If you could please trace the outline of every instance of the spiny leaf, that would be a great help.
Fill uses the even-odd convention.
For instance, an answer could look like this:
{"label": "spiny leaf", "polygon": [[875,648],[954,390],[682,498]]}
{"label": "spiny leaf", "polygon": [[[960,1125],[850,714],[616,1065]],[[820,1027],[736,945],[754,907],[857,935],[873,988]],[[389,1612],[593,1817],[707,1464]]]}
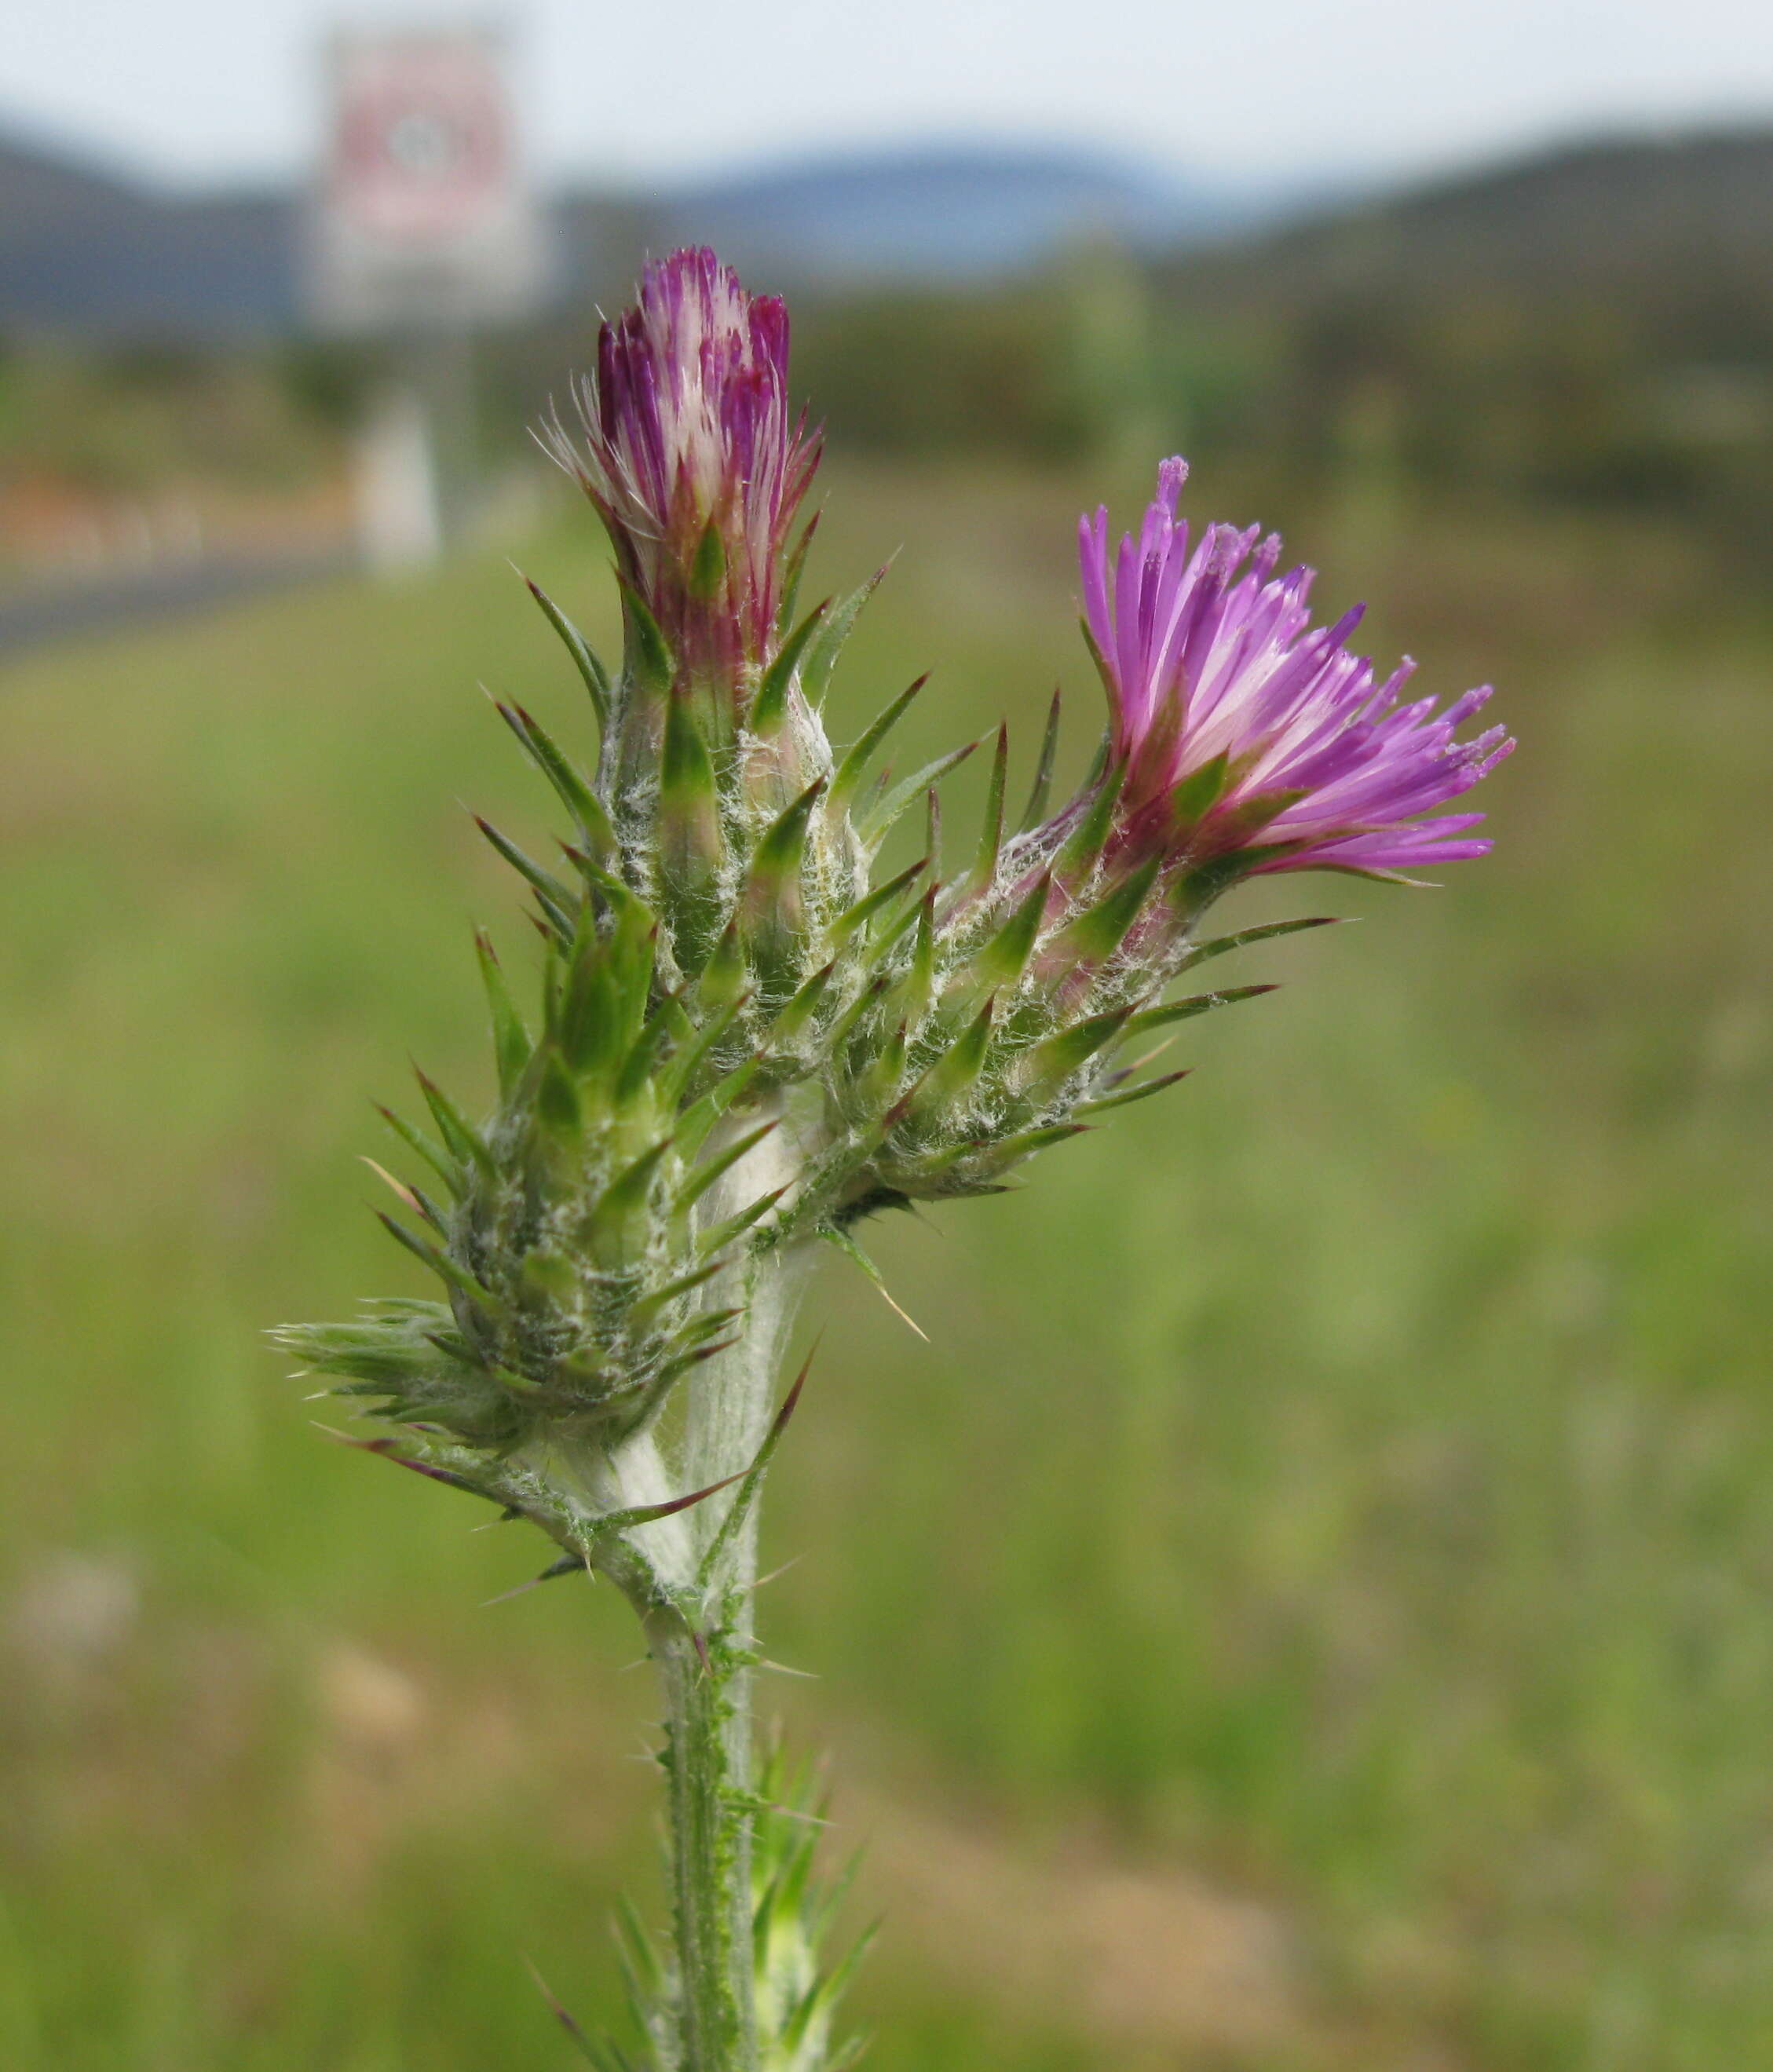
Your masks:
{"label": "spiny leaf", "polygon": [[886,1114],[886,1126],[891,1129],[915,1108],[928,1111],[944,1108],[967,1092],[978,1079],[988,1053],[996,1009],[996,997],[991,997],[946,1050]]}
{"label": "spiny leaf", "polygon": [[779,630],[792,623],[803,574],[811,545],[820,520],[820,512],[815,512],[808,521],[787,558],[784,569],[781,595],[776,614],[776,624]]}
{"label": "spiny leaf", "polygon": [[970,756],[982,744],[983,735],[938,758],[888,791],[879,804],[870,812],[860,832],[863,841],[871,847],[878,844],[911,801]]}
{"label": "spiny leaf", "polygon": [[1112,956],[1119,948],[1150,894],[1162,868],[1162,858],[1154,858],[1113,885],[1101,898],[1073,918],[1054,940],[1054,953],[1071,963],[1101,964]]}
{"label": "spiny leaf", "polygon": [[1002,841],[1009,746],[1008,723],[1001,722],[989,782],[981,842],[968,885],[973,894],[983,894],[994,882]]}
{"label": "spiny leaf", "polygon": [[1125,1005],[1090,1016],[1045,1039],[1028,1052],[1025,1066],[1026,1083],[1041,1097],[1054,1093],[1096,1052],[1121,1034],[1129,1023],[1133,1010]]}
{"label": "spiny leaf", "polygon": [[1045,816],[1056,754],[1061,713],[1061,693],[1056,687],[1052,698],[1030,793],[1017,832],[1025,833],[1038,825]]}
{"label": "spiny leaf", "polygon": [[1273,984],[1263,984],[1195,995],[1134,1014],[1125,1026],[1125,1034],[1129,1038],[1179,1021],[1187,1019],[1227,1005],[1267,994],[1279,989]]}
{"label": "spiny leaf", "polygon": [[438,1130],[452,1156],[465,1163],[471,1162],[487,1177],[494,1177],[496,1170],[490,1150],[478,1131],[471,1127],[443,1091],[415,1063],[413,1072]]}
{"label": "spiny leaf", "polygon": [[533,860],[480,815],[475,815],[475,824],[492,846],[533,888],[550,926],[562,944],[570,943],[574,931],[574,910],[577,902],[568,887]]}
{"label": "spiny leaf", "polygon": [[788,695],[796,667],[829,606],[829,599],[815,606],[789,635],[763,674],[753,703],[749,722],[753,731],[761,736],[773,733],[781,722],[787,709]]}
{"label": "spiny leaf", "polygon": [[1182,828],[1192,824],[1218,802],[1227,787],[1231,778],[1231,757],[1228,750],[1224,750],[1179,782],[1170,795],[1170,808],[1176,825]]}
{"label": "spiny leaf", "polygon": [[795,1040],[812,1018],[837,968],[834,960],[817,968],[804,982],[777,1015],[769,1030],[773,1044],[784,1045]]}
{"label": "spiny leaf", "polygon": [[1182,969],[1185,971],[1218,956],[1233,951],[1250,943],[1330,925],[1343,925],[1346,917],[1315,916],[1259,926],[1212,939],[1190,948]]}
{"label": "spiny leaf", "polygon": [[668,1305],[703,1284],[721,1270],[722,1262],[716,1258],[680,1275],[635,1303],[627,1315],[626,1329],[631,1338],[643,1334]]}
{"label": "spiny leaf", "polygon": [[987,1153],[989,1167],[995,1173],[1003,1173],[1043,1149],[1088,1131],[1090,1125],[1073,1122],[1037,1126],[1000,1140],[992,1145],[978,1147]]}
{"label": "spiny leaf", "polygon": [[582,1126],[582,1113],[577,1087],[557,1052],[550,1049],[545,1057],[537,1094],[537,1115],[545,1130],[558,1137],[575,1137]]}
{"label": "spiny leaf", "polygon": [[615,848],[615,835],[605,810],[591,790],[587,781],[533,715],[519,704],[496,701],[496,708],[533,762],[557,792],[593,849],[606,856]]}
{"label": "spiny leaf", "polygon": [[698,1572],[698,1585],[705,1589],[718,1572],[718,1562],[741,1527],[755,1499],[766,1469],[796,1408],[817,1350],[815,1344],[778,1410],[752,1463],[744,1475],[744,1486],[729,1509],[705,1553]]}
{"label": "spiny leaf", "polygon": [[1095,1116],[1138,1102],[1176,1083],[1190,1075],[1191,1068],[1183,1068],[1080,1104],[1076,1112],[1080,1116]]}
{"label": "spiny leaf", "polygon": [[477,931],[474,941],[489,1008],[500,1096],[508,1100],[532,1054],[533,1044],[509,993],[492,942],[483,930]]}
{"label": "spiny leaf", "polygon": [[675,673],[675,664],[670,646],[651,610],[634,585],[625,577],[619,575],[627,635],[627,660],[630,675],[640,689],[656,694],[669,688]]}
{"label": "spiny leaf", "polygon": [[1172,898],[1178,911],[1187,917],[1201,911],[1232,885],[1262,867],[1298,853],[1306,845],[1302,839],[1237,848],[1211,858],[1185,872],[1178,881]]}
{"label": "spiny leaf", "polygon": [[837,1223],[829,1223],[821,1225],[817,1235],[845,1256],[866,1275],[891,1309],[921,1339],[929,1343],[928,1335],[891,1294],[880,1269],[870,1255],[862,1248],[851,1232]]}
{"label": "spiny leaf", "polygon": [[607,1187],[597,1202],[596,1217],[625,1215],[644,1205],[656,1168],[673,1145],[674,1139],[667,1137],[655,1143],[631,1161]]}
{"label": "spiny leaf", "polygon": [[681,1112],[677,1125],[678,1145],[685,1157],[693,1157],[715,1122],[743,1095],[763,1065],[764,1053],[756,1050],[718,1079],[699,1100]]}
{"label": "spiny leaf", "polygon": [[1042,874],[973,961],[981,984],[994,990],[1012,989],[1020,979],[1035,944],[1051,890],[1051,874]]}
{"label": "spiny leaf", "polygon": [[441,1279],[480,1305],[496,1309],[499,1306],[495,1297],[476,1279],[440,1248],[399,1223],[394,1217],[378,1209],[372,1212],[395,1240],[432,1270]]}
{"label": "spiny leaf", "polygon": [[697,1168],[677,1193],[673,1209],[680,1215],[686,1211],[705,1192],[751,1150],[780,1127],[779,1119],[767,1121],[739,1137],[722,1152]]}
{"label": "spiny leaf", "polygon": [[409,1148],[432,1167],[455,1198],[459,1199],[466,1190],[466,1177],[460,1165],[430,1137],[384,1104],[376,1103],[376,1111]]}
{"label": "spiny leaf", "polygon": [[555,1996],[533,1963],[528,1965],[536,1985],[556,2020],[582,2056],[601,2072],[611,2072],[611,2068],[602,2053],[598,2050],[573,2016]]}
{"label": "spiny leaf", "polygon": [[831,808],[834,814],[845,811],[859,788],[868,764],[886,737],[928,683],[928,672],[916,679],[882,712],[845,754],[835,775],[831,790]]}
{"label": "spiny leaf", "polygon": [[399,1442],[392,1438],[363,1439],[331,1431],[327,1434],[336,1442],[376,1456],[444,1486],[483,1497],[490,1501],[503,1503],[504,1499],[485,1490],[463,1474],[426,1460],[396,1451]]}
{"label": "spiny leaf", "polygon": [[705,602],[716,597],[726,577],[727,563],[725,545],[717,521],[710,516],[698,540],[689,565],[688,586],[691,596]]}
{"label": "spiny leaf", "polygon": [[723,1223],[704,1232],[698,1241],[698,1251],[704,1258],[724,1252],[729,1244],[752,1228],[789,1190],[790,1183],[786,1183],[765,1194]]}
{"label": "spiny leaf", "polygon": [[591,698],[601,730],[608,725],[611,701],[611,685],[607,673],[578,629],[538,584],[525,576],[526,586],[569,652]]}
{"label": "spiny leaf", "polygon": [[929,864],[928,856],[916,861],[838,915],[830,926],[830,939],[834,946],[841,946],[878,911],[893,899],[924,872]]}
{"label": "spiny leaf", "polygon": [[659,1091],[668,1105],[680,1106],[692,1087],[704,1063],[730,1030],[749,1001],[750,995],[743,993],[729,1001],[701,1026],[691,1042],[669,1062],[662,1076]]}
{"label": "spiny leaf", "polygon": [[825,789],[827,779],[819,775],[777,816],[759,841],[751,865],[750,879],[753,886],[770,890],[798,870],[804,847],[809,817],[814,804]]}
{"label": "spiny leaf", "polygon": [[841,649],[864,607],[888,572],[889,563],[882,566],[822,618],[817,637],[806,654],[802,672],[803,689],[810,703],[817,704],[824,694]]}
{"label": "spiny leaf", "polygon": [[1096,787],[1087,809],[1062,847],[1055,864],[1055,874],[1062,880],[1081,880],[1095,868],[1105,844],[1125,777],[1125,767],[1109,769]]}
{"label": "spiny leaf", "polygon": [[673,695],[668,704],[660,761],[660,792],[661,801],[678,809],[712,808],[716,794],[714,772],[708,747],[695,723],[688,694]]}

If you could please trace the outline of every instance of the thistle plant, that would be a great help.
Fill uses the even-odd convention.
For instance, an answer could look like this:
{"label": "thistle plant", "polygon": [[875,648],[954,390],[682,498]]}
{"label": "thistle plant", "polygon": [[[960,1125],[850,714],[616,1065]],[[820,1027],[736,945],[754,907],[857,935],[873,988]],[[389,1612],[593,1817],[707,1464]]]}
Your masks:
{"label": "thistle plant", "polygon": [[[662,1684],[673,1917],[668,1955],[630,1918],[625,1933],[643,2054],[572,2033],[609,2072],[819,2072],[846,2061],[831,2038],[841,1971],[825,1967],[809,1832],[779,1760],[760,1770],[751,1731],[759,1497],[801,1386],[780,1392],[796,1307],[824,1245],[872,1270],[858,1232],[884,1207],[1000,1191],[1037,1154],[1183,1075],[1139,1076],[1156,1032],[1269,988],[1170,992],[1225,952],[1321,922],[1318,916],[1211,935],[1207,913],[1241,879],[1319,868],[1385,877],[1483,852],[1472,812],[1441,813],[1510,750],[1501,729],[1458,738],[1489,693],[1402,703],[1408,663],[1384,680],[1347,646],[1360,614],[1314,627],[1304,568],[1277,578],[1277,539],[1178,517],[1185,465],[1166,460],[1138,531],[1113,542],[1105,510],[1080,528],[1084,638],[1107,694],[1109,723],[1083,783],[1052,804],[1060,708],[1055,697],[1022,814],[1007,810],[1008,735],[995,737],[981,834],[949,870],[939,853],[936,787],[974,742],[895,783],[877,761],[920,679],[839,754],[821,717],[834,665],[874,582],[802,611],[796,598],[815,520],[800,522],[820,442],[788,397],[787,314],[702,251],[683,251],[647,270],[634,309],[603,327],[574,429],[553,422],[549,442],[598,512],[612,547],[625,634],[620,668],[607,668],[549,597],[533,591],[587,693],[591,741],[576,754],[515,703],[498,709],[566,816],[559,856],[535,859],[491,825],[482,831],[524,883],[544,945],[538,998],[526,1017],[488,939],[478,938],[498,1083],[490,1113],[471,1112],[421,1074],[426,1128],[386,1116],[415,1161],[387,1227],[437,1277],[438,1298],[376,1302],[355,1322],[286,1328],[280,1341],[386,1428],[355,1442],[541,1529],[554,1550],[544,1575],[601,1575],[632,1605]],[[905,816],[926,832],[915,861],[887,870],[882,847]]]}

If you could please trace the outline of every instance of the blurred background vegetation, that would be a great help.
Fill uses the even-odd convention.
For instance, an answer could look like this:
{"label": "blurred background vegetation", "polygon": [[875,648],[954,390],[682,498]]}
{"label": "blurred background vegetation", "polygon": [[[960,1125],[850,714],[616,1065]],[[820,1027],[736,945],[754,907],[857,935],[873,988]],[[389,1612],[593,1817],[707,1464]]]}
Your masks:
{"label": "blurred background vegetation", "polygon": [[[1683,217],[1652,154],[1643,178],[1565,160],[1158,262],[1093,245],[999,286],[814,294],[799,305],[798,373],[833,438],[818,579],[831,588],[899,553],[833,693],[839,737],[923,668],[937,670],[906,758],[1009,715],[1026,759],[1055,675],[1074,693],[1070,752],[1087,754],[1096,710],[1072,623],[1075,514],[1107,495],[1130,516],[1162,450],[1191,453],[1198,514],[1281,524],[1332,607],[1366,594],[1374,652],[1414,652],[1437,692],[1493,677],[1521,751],[1488,788],[1497,853],[1425,892],[1305,880],[1240,898],[1244,922],[1315,910],[1360,919],[1239,960],[1288,987],[1177,1046],[1196,1075],[1163,1101],[1042,1161],[1025,1194],[880,1231],[889,1283],[932,1343],[834,1266],[812,1298],[817,1375],[771,1488],[771,1651],[821,1678],[770,1688],[793,1742],[833,1753],[833,1854],[866,1846],[853,1918],[887,1922],[854,1997],[880,2072],[1699,2072],[1773,2064],[1773,1288],[1770,542],[1773,273],[1722,185]],[[544,842],[548,819],[475,686],[517,692],[569,739],[590,724],[507,554],[611,636],[603,557],[589,515],[544,489],[522,528],[400,586],[341,579],[175,624],[0,657],[0,1077],[7,1496],[0,1519],[0,2062],[20,2072],[516,2072],[564,2062],[523,1959],[593,2024],[618,1994],[605,1921],[624,1885],[656,1913],[647,1687],[622,1608],[574,1582],[486,1608],[537,1556],[443,1494],[329,1445],[260,1344],[263,1326],[416,1284],[371,1219],[358,1153],[390,1154],[367,1096],[398,1097],[409,1050],[454,1083],[489,1087],[469,935],[482,919],[527,969],[514,898],[458,801]],[[315,346],[114,347],[19,337],[0,359],[0,472],[14,502],[88,493],[327,521],[367,360]],[[480,435],[502,456],[587,346],[584,316],[480,349]]]}

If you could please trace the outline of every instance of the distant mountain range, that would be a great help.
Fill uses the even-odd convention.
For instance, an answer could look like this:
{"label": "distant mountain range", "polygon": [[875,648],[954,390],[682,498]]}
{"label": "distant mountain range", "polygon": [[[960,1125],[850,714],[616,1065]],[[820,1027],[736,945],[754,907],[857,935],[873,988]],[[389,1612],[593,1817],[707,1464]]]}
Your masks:
{"label": "distant mountain range", "polygon": [[658,204],[658,219],[673,241],[710,242],[743,268],[840,284],[892,278],[973,279],[1027,270],[1069,245],[1102,236],[1150,253],[1224,236],[1273,216],[1285,202],[1280,193],[1187,180],[1138,162],[1074,151],[974,145],[911,148],[795,162],[665,194]]}
{"label": "distant mountain range", "polygon": [[[758,281],[796,286],[992,280],[1027,271],[1084,240],[1114,239],[1191,293],[1258,304],[1483,278],[1551,290],[1571,280],[1705,260],[1734,278],[1767,282],[1773,244],[1773,128],[1670,139],[1628,138],[1559,150],[1389,195],[1352,198],[1348,189],[1237,188],[1183,179],[1138,162],[1054,148],[980,145],[904,148],[808,159],[650,193],[572,192],[553,200],[561,307],[622,294],[642,256],[686,241],[710,241]],[[174,195],[37,144],[0,139],[0,332],[51,330],[117,337],[194,339],[286,335],[301,327],[302,202],[292,191]]]}
{"label": "distant mountain range", "polygon": [[1647,308],[1674,305],[1696,291],[1729,298],[1763,313],[1773,308],[1773,126],[1577,142],[1508,162],[1309,212],[1217,250],[1180,253],[1161,270],[1196,301],[1275,311],[1399,295],[1422,302],[1505,295],[1536,303],[1593,294]]}
{"label": "distant mountain range", "polygon": [[[1109,237],[1148,253],[1228,232],[1273,215],[1274,195],[1185,182],[1140,163],[1049,148],[970,146],[900,149],[792,162],[642,194],[568,192],[551,203],[559,259],[557,299],[564,305],[621,290],[643,255],[687,241],[710,241],[755,278],[788,283],[975,279],[1022,272],[1085,238]],[[300,324],[301,200],[289,191],[173,196],[43,146],[0,138],[0,330],[44,327],[147,335],[233,335],[286,332]]]}

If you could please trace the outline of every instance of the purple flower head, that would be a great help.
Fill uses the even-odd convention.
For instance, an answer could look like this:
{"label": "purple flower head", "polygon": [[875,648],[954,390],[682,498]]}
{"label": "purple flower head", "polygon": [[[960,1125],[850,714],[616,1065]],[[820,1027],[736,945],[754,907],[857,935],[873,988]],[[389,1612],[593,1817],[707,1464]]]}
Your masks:
{"label": "purple flower head", "polygon": [[725,670],[763,659],[775,646],[780,564],[787,533],[817,464],[819,438],[789,414],[787,386],[789,319],[779,298],[750,294],[706,248],[681,250],[645,269],[635,306],[599,328],[595,372],[584,380],[578,399],[587,442],[581,453],[555,428],[553,449],[598,508],[615,545],[619,568],[690,671]]}
{"label": "purple flower head", "polygon": [[1487,701],[1490,686],[1471,689],[1438,713],[1434,699],[1398,702],[1415,665],[1407,659],[1385,680],[1345,646],[1363,615],[1358,606],[1331,626],[1313,627],[1306,604],[1314,572],[1302,566],[1277,579],[1278,536],[1211,524],[1194,540],[1175,511],[1187,466],[1172,458],[1160,467],[1158,491],[1138,531],[1111,549],[1106,508],[1079,523],[1084,619],[1112,708],[1112,762],[1123,774],[1115,842],[1122,853],[1161,853],[1196,862],[1261,848],[1260,871],[1324,867],[1387,873],[1485,853],[1491,843],[1468,834],[1482,814],[1429,815],[1468,790],[1515,745],[1499,726],[1461,742],[1456,730]]}

